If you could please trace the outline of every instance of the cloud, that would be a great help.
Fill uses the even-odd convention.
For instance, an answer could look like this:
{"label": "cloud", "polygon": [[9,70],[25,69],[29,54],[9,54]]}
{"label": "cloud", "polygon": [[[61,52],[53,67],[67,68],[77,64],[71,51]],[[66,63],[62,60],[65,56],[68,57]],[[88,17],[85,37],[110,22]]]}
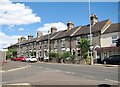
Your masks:
{"label": "cloud", "polygon": [[22,37],[20,36],[15,35],[11,36],[4,34],[6,33],[0,32],[0,50],[4,50],[2,49],[5,48],[13,44],[17,43],[18,38]]}
{"label": "cloud", "polygon": [[41,18],[34,13],[33,12],[29,7],[24,5],[25,4],[17,3],[12,3],[12,1],[8,0],[0,0],[0,24],[7,25],[16,25],[29,24],[39,22],[41,22]]}
{"label": "cloud", "polygon": [[19,28],[18,30],[20,31],[24,31],[24,28]]}
{"label": "cloud", "polygon": [[40,27],[36,30],[39,31],[41,31],[44,35],[48,33],[48,30],[52,29],[50,28],[53,27],[53,26],[57,28],[57,31],[63,30],[67,29],[67,27],[64,23],[60,22],[56,22],[58,23],[47,23],[42,26],[44,27]]}

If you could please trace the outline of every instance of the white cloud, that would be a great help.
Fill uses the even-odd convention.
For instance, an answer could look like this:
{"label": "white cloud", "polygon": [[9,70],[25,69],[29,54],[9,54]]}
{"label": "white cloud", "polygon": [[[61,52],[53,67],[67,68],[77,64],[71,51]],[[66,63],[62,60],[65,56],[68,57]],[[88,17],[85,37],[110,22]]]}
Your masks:
{"label": "white cloud", "polygon": [[24,31],[24,28],[19,28],[18,30],[20,31]]}
{"label": "white cloud", "polygon": [[11,36],[4,34],[6,33],[0,32],[0,50],[4,50],[2,49],[5,48],[13,44],[17,43],[18,38],[22,36],[19,36],[15,35]]}
{"label": "white cloud", "polygon": [[35,14],[33,12],[29,7],[24,5],[25,4],[16,3],[12,3],[12,1],[8,0],[0,0],[0,24],[7,25],[14,25],[29,24],[39,22],[41,21],[41,18]]}
{"label": "white cloud", "polygon": [[49,32],[47,31],[51,29],[52,26],[53,28],[53,26],[57,28],[57,31],[63,30],[67,29],[67,27],[64,23],[60,22],[56,23],[47,23],[43,25],[43,27],[38,28],[37,31],[41,31],[43,34],[47,34]]}

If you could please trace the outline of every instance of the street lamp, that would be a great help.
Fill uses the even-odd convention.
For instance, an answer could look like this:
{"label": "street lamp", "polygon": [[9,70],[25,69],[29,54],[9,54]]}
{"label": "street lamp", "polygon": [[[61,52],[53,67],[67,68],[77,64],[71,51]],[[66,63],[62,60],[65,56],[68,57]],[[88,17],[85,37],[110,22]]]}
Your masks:
{"label": "street lamp", "polygon": [[47,60],[49,60],[49,53],[50,47],[49,49],[50,44],[49,46],[50,42],[50,34],[49,33],[50,31],[48,29],[48,56]]}
{"label": "street lamp", "polygon": [[90,0],[89,0],[88,4],[89,2],[89,16],[90,28],[90,53],[91,65],[93,64],[93,60],[92,53],[93,46],[92,45],[92,31],[91,26],[91,22],[90,13],[91,15],[90,8]]}

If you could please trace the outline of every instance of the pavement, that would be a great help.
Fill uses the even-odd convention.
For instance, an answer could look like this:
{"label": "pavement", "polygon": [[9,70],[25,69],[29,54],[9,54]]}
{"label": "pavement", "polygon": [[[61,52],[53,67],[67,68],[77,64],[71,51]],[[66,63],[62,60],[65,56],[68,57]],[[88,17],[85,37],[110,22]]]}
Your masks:
{"label": "pavement", "polygon": [[23,62],[18,62],[20,61],[16,62],[18,61],[13,61],[7,60],[5,64],[4,62],[4,64],[0,66],[0,72],[11,71],[17,70],[20,69],[25,68],[29,66],[27,63]]}

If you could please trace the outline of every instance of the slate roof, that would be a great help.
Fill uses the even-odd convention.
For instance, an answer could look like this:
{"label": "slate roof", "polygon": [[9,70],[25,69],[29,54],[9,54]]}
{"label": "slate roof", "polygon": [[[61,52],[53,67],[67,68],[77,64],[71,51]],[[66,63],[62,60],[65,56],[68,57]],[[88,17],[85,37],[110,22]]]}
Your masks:
{"label": "slate roof", "polygon": [[[48,40],[48,34],[46,35],[44,35],[40,41],[43,41]],[[52,38],[60,32],[59,30],[58,32],[52,33],[54,34],[50,34],[50,38]]]}
{"label": "slate roof", "polygon": [[81,26],[76,26],[78,27],[75,27],[70,30],[66,30],[60,31],[60,32],[54,39],[62,38],[67,37],[68,37],[73,34],[76,30],[77,29]]}
{"label": "slate roof", "polygon": [[[109,19],[105,20],[99,22],[92,26],[92,33],[98,32],[101,31],[101,30],[104,26],[109,20]],[[90,32],[90,25],[86,25],[84,26],[80,26],[82,27],[78,30],[80,31],[78,31],[73,35],[75,36],[89,34]]]}
{"label": "slate roof", "polygon": [[116,24],[111,24],[108,28],[103,34],[116,32],[120,32],[120,23],[114,23]]}
{"label": "slate roof", "polygon": [[30,40],[26,40],[19,43],[20,44],[26,44],[31,42],[35,42],[38,38],[34,38]]}

